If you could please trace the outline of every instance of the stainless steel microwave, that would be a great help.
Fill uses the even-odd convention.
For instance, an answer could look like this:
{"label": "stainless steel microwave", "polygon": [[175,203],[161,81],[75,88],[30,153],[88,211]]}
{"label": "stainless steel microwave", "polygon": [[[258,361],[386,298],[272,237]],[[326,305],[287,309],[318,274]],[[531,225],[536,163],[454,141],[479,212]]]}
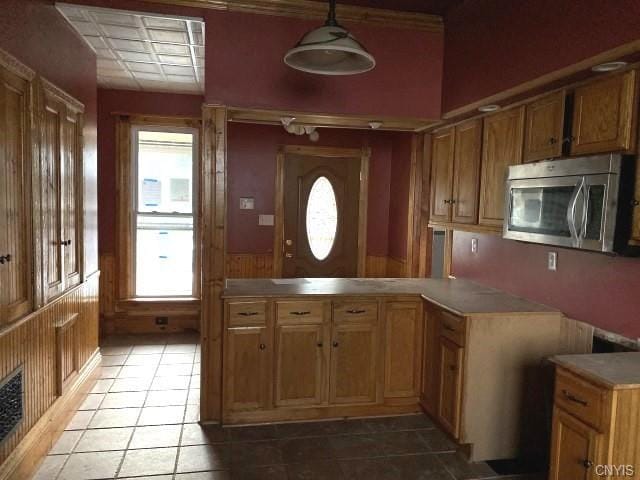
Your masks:
{"label": "stainless steel microwave", "polygon": [[615,252],[624,226],[618,211],[621,200],[619,196],[622,189],[621,179],[627,164],[632,164],[633,159],[617,154],[595,156],[534,163],[509,167],[506,185],[504,238],[553,245],[611,253]]}

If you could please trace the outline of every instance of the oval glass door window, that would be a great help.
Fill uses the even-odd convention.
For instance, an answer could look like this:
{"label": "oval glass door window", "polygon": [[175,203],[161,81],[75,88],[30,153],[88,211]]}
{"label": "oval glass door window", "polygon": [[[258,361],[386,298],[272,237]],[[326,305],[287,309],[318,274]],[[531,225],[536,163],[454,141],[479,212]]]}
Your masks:
{"label": "oval glass door window", "polygon": [[328,257],[333,247],[336,238],[338,214],[337,207],[336,196],[332,185],[328,178],[321,176],[314,183],[311,188],[307,204],[306,217],[306,228],[309,245],[312,253],[317,260],[322,261]]}

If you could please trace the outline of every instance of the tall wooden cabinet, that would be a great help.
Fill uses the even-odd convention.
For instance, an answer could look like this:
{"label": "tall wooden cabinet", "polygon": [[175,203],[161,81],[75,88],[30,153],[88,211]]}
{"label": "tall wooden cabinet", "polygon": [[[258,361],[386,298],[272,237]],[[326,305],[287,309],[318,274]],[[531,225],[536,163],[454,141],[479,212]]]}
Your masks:
{"label": "tall wooden cabinet", "polygon": [[524,145],[523,162],[530,162],[558,157],[562,155],[564,135],[565,102],[566,92],[562,90],[545,96],[526,105],[525,138]]}
{"label": "tall wooden cabinet", "polygon": [[479,224],[490,226],[502,226],[504,215],[504,193],[507,168],[512,165],[520,164],[522,160],[524,121],[525,106],[507,110],[488,116],[484,119],[480,189]]}
{"label": "tall wooden cabinet", "polygon": [[451,220],[451,206],[453,178],[453,170],[455,130],[452,126],[443,130],[437,131],[432,135],[431,146],[431,161],[432,163],[431,172],[430,221],[443,222],[447,222]]}
{"label": "tall wooden cabinet", "polygon": [[31,269],[32,260],[31,231],[32,205],[31,200],[31,154],[31,83],[3,67],[0,67],[0,326],[23,316],[31,310],[33,295]]}
{"label": "tall wooden cabinet", "polygon": [[43,212],[42,222],[44,253],[44,295],[46,301],[52,299],[81,282],[82,248],[82,191],[81,187],[82,171],[82,106],[74,102],[47,82],[43,82],[40,132],[42,183],[41,200]]}

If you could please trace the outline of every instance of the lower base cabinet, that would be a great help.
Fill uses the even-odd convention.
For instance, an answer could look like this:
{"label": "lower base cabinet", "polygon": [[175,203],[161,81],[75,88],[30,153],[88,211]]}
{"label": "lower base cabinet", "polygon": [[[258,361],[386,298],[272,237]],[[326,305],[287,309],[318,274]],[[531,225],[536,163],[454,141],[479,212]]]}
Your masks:
{"label": "lower base cabinet", "polygon": [[459,425],[461,402],[462,380],[463,348],[444,337],[440,337],[440,360],[439,387],[438,418],[447,431],[456,439],[459,437]]}

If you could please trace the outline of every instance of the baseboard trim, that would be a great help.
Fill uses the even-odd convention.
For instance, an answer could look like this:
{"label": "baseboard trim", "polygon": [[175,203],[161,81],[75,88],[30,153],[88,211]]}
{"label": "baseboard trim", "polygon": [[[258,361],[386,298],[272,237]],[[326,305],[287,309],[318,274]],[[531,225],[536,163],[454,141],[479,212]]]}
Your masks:
{"label": "baseboard trim", "polygon": [[65,426],[94,385],[98,375],[98,369],[101,359],[100,351],[97,349],[81,370],[75,380],[61,397],[57,398],[48,410],[31,429],[0,467],[0,480],[23,480],[31,477],[42,460],[47,454],[64,430]]}

